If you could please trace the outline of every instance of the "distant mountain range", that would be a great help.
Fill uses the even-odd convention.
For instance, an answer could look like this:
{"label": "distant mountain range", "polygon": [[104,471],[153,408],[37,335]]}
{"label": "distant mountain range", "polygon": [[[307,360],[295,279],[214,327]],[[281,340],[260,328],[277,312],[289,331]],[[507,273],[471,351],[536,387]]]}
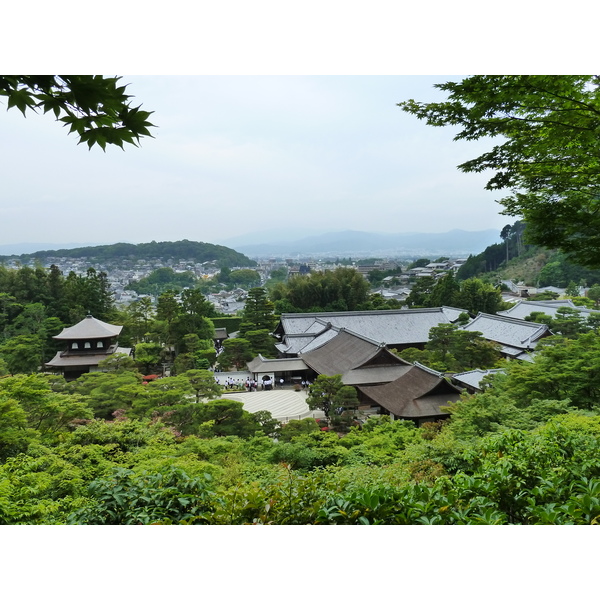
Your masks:
{"label": "distant mountain range", "polygon": [[[407,233],[389,234],[354,231],[328,232],[324,233],[311,231],[312,235],[304,236],[296,230],[291,230],[287,236],[284,228],[273,232],[265,231],[259,235],[252,233],[228,240],[219,245],[184,240],[177,242],[154,242],[142,244],[123,243],[92,246],[69,243],[61,244],[26,243],[10,245],[0,245],[0,257],[17,256],[21,258],[31,257],[43,259],[49,256],[111,258],[194,258],[199,261],[219,260],[226,264],[238,266],[249,266],[254,263],[246,258],[285,257],[403,257],[428,257],[434,259],[441,256],[464,257],[482,252],[485,248],[500,241],[500,231],[495,229],[476,231],[453,230],[445,233]],[[257,244],[250,243],[257,238],[271,240],[267,243]]]}
{"label": "distant mountain range", "polygon": [[[490,229],[479,231],[466,231],[456,229],[445,233],[409,233],[389,234],[349,231],[323,233],[285,242],[254,244],[235,243],[235,240],[229,240],[228,244],[236,250],[252,258],[283,256],[356,256],[368,254],[372,256],[435,256],[450,255],[454,257],[480,253],[488,246],[500,241],[500,230]],[[260,237],[267,237],[263,233]]]}

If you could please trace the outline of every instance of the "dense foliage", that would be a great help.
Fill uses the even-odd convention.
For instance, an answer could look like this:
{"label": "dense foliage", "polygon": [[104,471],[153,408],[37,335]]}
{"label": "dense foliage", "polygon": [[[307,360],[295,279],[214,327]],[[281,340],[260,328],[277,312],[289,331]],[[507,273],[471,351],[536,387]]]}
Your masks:
{"label": "dense foliage", "polygon": [[474,316],[481,311],[492,315],[500,310],[507,308],[503,302],[500,289],[477,278],[472,278],[459,282],[455,278],[451,271],[436,280],[432,277],[421,277],[414,284],[409,295],[406,300],[406,305],[411,308],[427,308],[443,306],[449,306],[462,309]]}
{"label": "dense foliage", "polygon": [[533,258],[537,264],[523,277],[519,277],[528,285],[533,285],[542,287],[551,286],[566,288],[571,281],[584,286],[590,286],[600,282],[600,270],[592,269],[576,264],[560,251],[549,251],[533,245],[526,245],[522,254],[513,256],[511,252],[508,265],[511,271],[506,271],[506,248],[504,244],[493,244],[477,255],[471,255],[459,269],[456,276],[459,281],[475,277],[484,277],[495,280],[513,277],[504,277],[505,273],[517,270],[521,264],[523,266]]}
{"label": "dense foliage", "polygon": [[34,372],[61,347],[51,338],[67,326],[73,325],[90,313],[102,320],[108,320],[115,315],[113,297],[105,272],[98,273],[90,267],[84,276],[70,272],[66,278],[54,264],[49,270],[41,268],[22,267],[18,269],[8,269],[0,264],[0,360],[4,361],[11,373]]}
{"label": "dense foliage", "polygon": [[182,291],[185,288],[196,287],[197,278],[192,271],[176,272],[171,267],[162,267],[155,270],[145,277],[135,281],[130,282],[125,289],[132,290],[139,294],[146,295],[153,295],[157,296],[168,290]]}
{"label": "dense foliage", "polygon": [[242,313],[242,319],[239,328],[239,339],[247,340],[249,342],[250,352],[252,356],[256,356],[260,354],[266,358],[275,358],[277,355],[274,344],[276,340],[270,335],[277,323],[277,319],[274,314],[274,304],[268,299],[267,292],[264,288],[257,287],[250,290],[247,297],[245,307]]}
{"label": "dense foliage", "polygon": [[377,295],[370,295],[370,284],[356,269],[341,267],[331,271],[319,272],[296,276],[270,287],[269,293],[277,313],[294,312],[328,312],[382,309],[399,307],[396,300],[388,301]]}
{"label": "dense foliage", "polygon": [[481,172],[490,169],[494,173],[485,188],[492,190],[508,190],[511,194],[500,201],[506,214],[523,218],[527,225],[526,237],[531,243],[564,251],[580,265],[600,267],[600,225],[598,213],[598,199],[600,195],[600,171],[597,160],[600,144],[597,133],[600,122],[600,79],[595,75],[478,76],[467,77],[459,82],[448,82],[434,86],[448,93],[448,101],[432,103],[420,103],[413,100],[403,102],[398,106],[433,126],[459,126],[455,140],[475,140],[483,137],[502,138],[491,150],[458,166],[463,172]]}
{"label": "dense foliage", "polygon": [[[444,424],[431,423],[419,428],[407,421],[390,421],[388,417],[370,418],[360,427],[350,425],[345,436],[321,429],[312,418],[279,427],[267,412],[250,414],[237,402],[226,400],[209,372],[191,371],[144,386],[126,363],[110,372],[89,374],[68,385],[57,376],[27,375],[0,378],[0,524],[10,524],[588,524],[600,522],[600,410],[596,363],[600,350],[598,333],[594,330],[570,339],[558,336],[545,346],[533,363],[507,362],[504,373],[493,376],[485,390],[448,407],[452,417]],[[316,382],[310,397],[334,419],[340,407],[352,409],[356,400],[336,377],[325,377]]]}
{"label": "dense foliage", "polygon": [[153,242],[137,244],[121,243],[109,245],[71,249],[41,251],[22,256],[21,258],[31,258],[43,260],[49,257],[82,258],[94,258],[98,260],[138,260],[142,259],[189,260],[196,262],[216,261],[218,265],[231,267],[235,266],[244,267],[255,266],[256,263],[245,256],[227,247],[201,242],[183,240],[175,242]]}
{"label": "dense foliage", "polygon": [[28,110],[36,111],[41,108],[44,113],[52,112],[57,120],[69,127],[69,133],[76,133],[79,137],[79,143],[86,142],[90,149],[95,143],[104,150],[107,144],[113,144],[123,148],[124,143],[138,145],[141,137],[152,137],[148,128],[155,126],[147,120],[152,113],[141,110],[141,106],[132,107],[129,99],[133,97],[125,93],[127,85],[120,85],[120,77],[106,77],[98,75],[0,75],[0,96],[7,97],[7,108],[17,107],[25,116]]}
{"label": "dense foliage", "polygon": [[411,363],[416,361],[438,371],[448,373],[453,373],[476,369],[486,369],[498,366],[502,359],[498,345],[483,338],[482,333],[463,330],[452,324],[442,324],[436,327],[431,328],[428,341],[423,350],[412,348],[405,349],[399,353],[400,357]]}

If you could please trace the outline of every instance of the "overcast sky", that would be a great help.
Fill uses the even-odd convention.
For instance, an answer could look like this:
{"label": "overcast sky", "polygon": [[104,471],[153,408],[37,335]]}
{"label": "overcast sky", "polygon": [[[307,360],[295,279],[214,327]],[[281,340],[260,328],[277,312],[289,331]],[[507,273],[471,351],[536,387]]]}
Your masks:
{"label": "overcast sky", "polygon": [[[594,69],[596,52],[584,50],[595,43],[593,19],[583,22],[574,11],[558,16],[512,0],[490,15],[476,2],[433,3],[425,8],[384,0],[373,0],[368,5],[329,0],[306,0],[301,7],[272,0],[220,3],[170,1],[161,14],[144,2],[107,0],[102,9],[110,21],[100,21],[96,5],[80,6],[71,18],[46,2],[8,4],[5,22],[27,27],[7,27],[0,40],[5,72],[61,72],[121,74],[136,102],[152,112],[155,139],[144,139],[141,147],[88,149],[50,116],[29,113],[26,119],[0,99],[0,245],[26,242],[95,244],[99,243],[192,240],[219,243],[251,232],[262,243],[282,232],[295,236],[314,231],[431,232],[501,228],[512,219],[499,215],[499,194],[483,190],[489,174],[462,174],[456,166],[490,147],[493,141],[455,143],[448,128],[431,128],[397,108],[397,103],[410,98],[425,101],[440,99],[432,84],[471,73],[536,72],[587,72]],[[576,64],[568,53],[577,47]]]}
{"label": "overcast sky", "polygon": [[31,242],[95,244],[99,243],[191,240],[218,243],[245,233],[256,233],[256,241],[265,241],[260,234],[274,229],[298,232],[355,230],[378,232],[442,232],[457,228],[469,230],[500,228],[512,219],[499,215],[498,196],[483,189],[487,175],[463,174],[455,166],[489,146],[452,141],[452,130],[427,126],[395,105],[408,98],[427,101],[443,97],[432,85],[450,79],[443,76],[124,76],[135,103],[153,112],[154,138],[144,140],[141,147],[88,149],[50,115],[29,114],[25,119],[17,109],[0,110],[2,183],[0,211],[0,244]]}

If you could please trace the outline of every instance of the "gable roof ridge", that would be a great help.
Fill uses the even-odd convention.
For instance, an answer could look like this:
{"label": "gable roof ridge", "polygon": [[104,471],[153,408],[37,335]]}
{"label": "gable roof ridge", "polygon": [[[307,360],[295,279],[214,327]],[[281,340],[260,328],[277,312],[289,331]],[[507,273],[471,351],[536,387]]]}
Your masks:
{"label": "gable roof ridge", "polygon": [[95,318],[89,313],[85,318],[72,326],[68,327],[64,327],[60,333],[52,337],[57,340],[73,340],[89,338],[90,339],[101,339],[118,336],[124,327],[120,325],[113,325]]}
{"label": "gable roof ridge", "polygon": [[350,329],[344,327],[338,328],[332,326],[332,329],[336,329],[339,333],[344,332],[357,338],[361,339],[374,345],[378,348],[387,348],[386,344],[373,339],[363,335]]}
{"label": "gable roof ridge", "polygon": [[396,360],[398,364],[408,366],[412,366],[412,364],[399,356],[389,351],[384,344],[376,348],[371,356],[367,358],[360,364],[356,366],[351,368],[352,372],[354,370],[367,368],[374,367],[381,367],[384,365],[367,365],[367,363],[374,359],[376,356],[382,352],[385,352]]}
{"label": "gable roof ridge", "polygon": [[433,375],[435,375],[441,378],[445,377],[444,376],[443,372],[438,371],[424,365],[424,364],[417,362],[419,361],[414,361],[414,366]]}
{"label": "gable roof ridge", "polygon": [[[316,320],[325,319],[330,316],[334,317],[359,315],[366,316],[382,314],[401,314],[421,312],[430,313],[441,312],[443,307],[429,307],[427,308],[396,309],[374,310],[350,311],[320,312],[302,313],[282,313],[280,316],[281,319],[288,318],[313,318]],[[452,307],[445,307],[455,310],[462,310]]]}
{"label": "gable roof ridge", "polygon": [[487,313],[479,312],[475,318],[467,325],[472,325],[475,321],[481,317],[485,318],[489,318],[517,325],[531,328],[540,329],[548,328],[547,325],[519,319],[505,315],[496,315]]}
{"label": "gable roof ridge", "polygon": [[490,374],[489,373],[504,371],[505,369],[501,368],[485,369],[475,368],[477,369],[472,369],[470,370],[457,373],[455,373],[451,376],[455,377],[477,372],[480,373]]}

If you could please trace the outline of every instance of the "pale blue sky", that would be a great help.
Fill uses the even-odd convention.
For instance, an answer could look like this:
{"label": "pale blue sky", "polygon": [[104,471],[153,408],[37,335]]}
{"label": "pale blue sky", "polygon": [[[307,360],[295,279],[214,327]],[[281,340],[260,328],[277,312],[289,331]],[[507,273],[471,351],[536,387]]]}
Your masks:
{"label": "pale blue sky", "polygon": [[261,232],[272,229],[353,230],[381,232],[441,232],[456,228],[471,230],[499,228],[511,220],[498,214],[497,195],[484,191],[486,175],[462,174],[455,167],[492,143],[453,143],[450,129],[428,127],[395,105],[405,99],[430,100],[441,97],[432,84],[450,79],[446,76],[123,76],[136,102],[153,111],[154,139],[144,140],[141,148],[88,149],[49,115],[23,115],[15,109],[0,111],[3,134],[0,144],[3,183],[0,210],[0,245],[19,242],[80,243],[140,242],[187,239],[218,243],[252,230],[262,242]]}

